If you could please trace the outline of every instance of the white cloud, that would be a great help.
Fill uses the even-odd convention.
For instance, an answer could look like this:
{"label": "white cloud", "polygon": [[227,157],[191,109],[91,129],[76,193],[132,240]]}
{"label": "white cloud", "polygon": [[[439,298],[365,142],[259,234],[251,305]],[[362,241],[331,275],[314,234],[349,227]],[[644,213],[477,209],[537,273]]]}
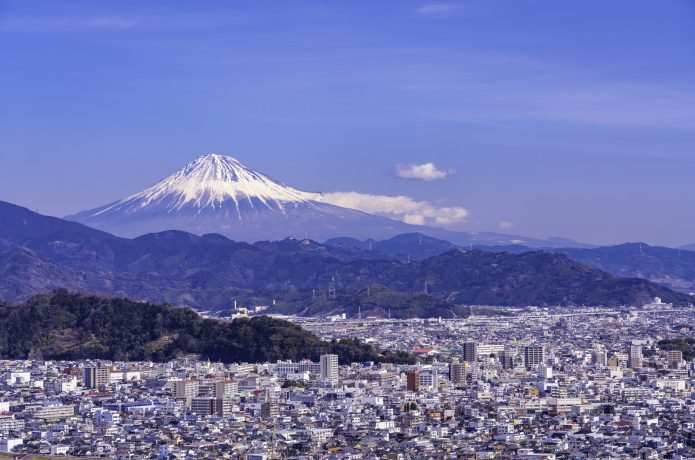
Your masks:
{"label": "white cloud", "polygon": [[438,169],[434,163],[430,162],[429,163],[405,165],[397,165],[395,168],[395,175],[400,178],[410,180],[416,180],[431,181],[444,179],[456,173],[452,170],[444,170]]}
{"label": "white cloud", "polygon": [[511,228],[515,225],[511,222],[505,221],[503,221],[499,223],[499,228],[503,230],[506,230]]}
{"label": "white cloud", "polygon": [[409,197],[401,195],[397,196],[391,196],[368,194],[356,192],[331,192],[322,194],[315,194],[312,199],[334,205],[392,218],[416,225],[436,225],[445,226],[461,222],[469,216],[469,211],[462,207],[441,207],[426,201],[416,201]]}

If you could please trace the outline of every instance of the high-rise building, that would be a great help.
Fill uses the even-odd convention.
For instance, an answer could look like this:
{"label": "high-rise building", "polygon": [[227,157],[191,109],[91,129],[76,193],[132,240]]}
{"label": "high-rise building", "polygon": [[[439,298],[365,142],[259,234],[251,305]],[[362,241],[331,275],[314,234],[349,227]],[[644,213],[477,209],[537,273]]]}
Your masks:
{"label": "high-rise building", "polygon": [[465,342],[463,345],[463,360],[466,362],[477,362],[478,347],[476,342]]}
{"label": "high-rise building", "polygon": [[110,367],[105,367],[99,366],[97,367],[88,367],[84,368],[84,383],[86,388],[93,389],[97,389],[109,385],[110,381]]}
{"label": "high-rise building", "polygon": [[322,381],[330,382],[332,384],[337,383],[339,379],[339,366],[338,355],[329,354],[327,355],[321,355],[320,360],[320,377]]}
{"label": "high-rise building", "polygon": [[544,362],[545,358],[545,351],[543,346],[535,345],[532,345],[524,347],[524,363],[527,370],[532,370],[540,364]]}
{"label": "high-rise building", "polygon": [[642,354],[642,347],[639,345],[631,345],[630,348],[628,360],[628,367],[633,368],[631,369],[641,368],[642,366],[643,355]]}
{"label": "high-rise building", "polygon": [[514,359],[514,355],[511,351],[505,350],[498,353],[498,358],[504,370],[505,369],[513,369],[515,364]]}
{"label": "high-rise building", "polygon": [[608,361],[607,356],[607,351],[604,349],[594,349],[591,354],[592,362],[594,365],[602,367],[606,366]]}
{"label": "high-rise building", "polygon": [[678,350],[671,350],[666,352],[667,360],[669,367],[674,368],[678,368],[682,364],[683,360],[683,355],[682,351]]}
{"label": "high-rise building", "polygon": [[172,383],[171,387],[172,391],[172,396],[176,399],[185,399],[197,397],[199,393],[199,386],[198,381],[194,380],[177,380]]}
{"label": "high-rise building", "polygon": [[460,385],[465,383],[466,376],[465,373],[465,368],[464,364],[456,361],[449,365],[449,373],[450,381],[455,385]]}
{"label": "high-rise building", "polygon": [[420,383],[420,372],[416,369],[412,369],[407,372],[407,390],[414,392],[419,391]]}

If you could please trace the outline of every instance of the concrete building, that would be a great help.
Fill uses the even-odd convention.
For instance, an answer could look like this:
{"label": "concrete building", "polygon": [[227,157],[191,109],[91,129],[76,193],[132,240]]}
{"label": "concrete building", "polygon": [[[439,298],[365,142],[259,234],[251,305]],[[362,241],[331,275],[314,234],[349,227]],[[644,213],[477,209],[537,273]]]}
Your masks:
{"label": "concrete building", "polygon": [[86,367],[85,366],[83,375],[85,387],[92,389],[98,389],[106,386],[110,384],[110,368],[106,367],[96,366]]}
{"label": "concrete building", "polygon": [[465,365],[457,361],[450,364],[449,367],[449,376],[450,380],[453,384],[458,385],[464,384],[466,379],[465,372]]}
{"label": "concrete building", "polygon": [[420,375],[419,371],[415,369],[412,369],[407,372],[406,376],[407,382],[407,391],[418,392],[420,387]]}
{"label": "concrete building", "polygon": [[327,355],[321,355],[320,360],[320,377],[322,381],[329,382],[332,384],[339,382],[339,366],[338,355],[329,354]]}
{"label": "concrete building", "polygon": [[642,345],[631,345],[630,347],[628,361],[628,367],[633,369],[637,369],[642,367],[642,362],[643,358],[642,351]]}
{"label": "concrete building", "polygon": [[463,360],[466,362],[476,362],[478,354],[478,347],[476,342],[468,341],[463,344]]}
{"label": "concrete building", "polygon": [[542,364],[545,360],[545,350],[543,346],[536,345],[524,346],[524,364],[527,370],[531,370],[536,368],[540,364]]}

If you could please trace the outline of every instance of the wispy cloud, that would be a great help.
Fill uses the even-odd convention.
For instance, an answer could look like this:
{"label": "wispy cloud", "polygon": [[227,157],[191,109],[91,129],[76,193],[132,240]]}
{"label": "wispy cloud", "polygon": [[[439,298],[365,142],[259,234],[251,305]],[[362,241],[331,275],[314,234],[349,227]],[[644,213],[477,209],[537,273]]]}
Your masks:
{"label": "wispy cloud", "polygon": [[310,196],[315,200],[372,214],[381,215],[417,225],[438,225],[445,226],[462,222],[470,215],[469,211],[462,207],[451,207],[439,206],[427,201],[418,201],[404,195],[392,196],[369,194],[354,192],[331,192]]}
{"label": "wispy cloud", "polygon": [[444,179],[456,173],[454,170],[444,170],[440,169],[432,162],[421,164],[397,165],[394,170],[394,174],[399,178],[409,180],[433,181]]}
{"label": "wispy cloud", "polygon": [[139,16],[69,16],[47,17],[38,17],[29,16],[25,17],[20,17],[6,18],[0,22],[0,29],[8,31],[29,32],[43,32],[64,31],[85,29],[106,30],[121,30],[130,29],[139,25],[143,22],[143,18]]}
{"label": "wispy cloud", "polygon": [[530,84],[525,87],[507,88],[500,86],[483,91],[489,96],[475,104],[448,110],[428,110],[420,113],[430,118],[468,123],[505,124],[516,122],[551,122],[570,123],[611,127],[664,128],[695,129],[695,89],[686,88],[678,89],[644,83],[626,82],[589,82],[575,86],[557,85],[553,87],[537,88]]}
{"label": "wispy cloud", "polygon": [[242,12],[225,12],[215,13],[211,12],[191,13],[161,14],[143,11],[140,15],[89,15],[83,14],[10,16],[0,17],[0,30],[19,32],[64,32],[86,30],[126,30],[138,27],[153,30],[199,30],[231,27],[235,26],[256,24],[273,15],[269,14],[250,14]]}
{"label": "wispy cloud", "polygon": [[455,12],[462,9],[464,5],[457,3],[428,3],[420,6],[415,9],[415,13],[423,15],[444,15]]}

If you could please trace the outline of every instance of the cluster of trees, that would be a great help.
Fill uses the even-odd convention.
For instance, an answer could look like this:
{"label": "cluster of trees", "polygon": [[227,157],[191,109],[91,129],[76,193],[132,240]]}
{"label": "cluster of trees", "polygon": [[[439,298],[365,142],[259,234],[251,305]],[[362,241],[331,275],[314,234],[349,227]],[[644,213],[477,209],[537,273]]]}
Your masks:
{"label": "cluster of trees", "polygon": [[48,359],[96,359],[165,361],[188,354],[198,354],[213,361],[234,362],[261,362],[282,359],[300,360],[305,359],[318,360],[321,354],[331,353],[338,354],[342,363],[368,361],[385,362],[414,362],[415,358],[410,354],[379,351],[356,340],[323,341],[292,323],[267,317],[257,317],[229,322],[202,318],[193,310],[120,299],[73,294],[65,290],[56,290],[52,294],[37,296],[20,305],[0,304],[0,356],[13,359],[37,358]]}
{"label": "cluster of trees", "polygon": [[668,339],[659,341],[658,345],[660,349],[670,351],[677,351],[679,350],[683,352],[683,358],[688,361],[693,359],[695,356],[695,337],[687,337],[689,338]]}

